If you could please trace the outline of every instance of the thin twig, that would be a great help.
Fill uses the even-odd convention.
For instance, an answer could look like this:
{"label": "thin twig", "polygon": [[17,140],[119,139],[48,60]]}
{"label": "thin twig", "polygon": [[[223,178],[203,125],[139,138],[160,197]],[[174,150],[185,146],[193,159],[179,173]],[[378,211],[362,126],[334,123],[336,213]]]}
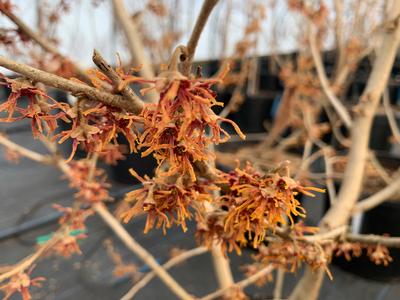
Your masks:
{"label": "thin twig", "polygon": [[316,44],[316,39],[314,30],[310,29],[309,41],[311,52],[315,65],[322,89],[326,97],[327,97],[331,104],[335,109],[339,116],[342,120],[347,128],[351,128],[352,121],[350,115],[344,106],[341,102],[335,95],[330,86],[329,81],[326,74],[321,56]]}
{"label": "thin twig", "polygon": [[[127,247],[148,265],[166,285],[168,287],[173,291],[178,298],[185,300],[191,300],[194,298],[186,292],[158,263],[153,256],[134,239],[125,229],[121,224],[109,211],[103,203],[96,203],[92,206],[95,211],[115,233]],[[70,168],[63,158],[55,156],[57,160],[57,165],[62,172],[69,175]],[[97,160],[97,156],[93,156],[93,165]],[[0,280],[1,282],[2,275],[0,275]],[[91,171],[92,175],[95,171]],[[36,256],[33,260],[37,260]]]}
{"label": "thin twig", "polygon": [[[238,109],[243,101],[243,87],[246,82],[246,79],[248,75],[249,71],[249,60],[247,59],[242,59],[241,62],[241,69],[239,73],[239,78],[231,97],[227,104],[224,108],[219,115],[220,117],[225,118],[231,113]],[[221,68],[221,73],[225,70]],[[230,65],[226,66],[227,67]]]}
{"label": "thin twig", "polygon": [[296,173],[295,180],[298,180],[299,178],[303,173],[303,172],[307,172],[310,164],[310,159],[309,159],[311,155],[313,143],[311,140],[312,139],[307,139],[304,146],[301,164]]}
{"label": "thin twig", "polygon": [[352,211],[352,214],[354,214],[371,209],[377,206],[386,201],[396,194],[396,193],[400,191],[400,176],[399,176],[395,179],[388,185],[384,188],[378,192],[367,198],[361,201],[356,204]]}
{"label": "thin twig", "polygon": [[282,292],[285,275],[285,270],[281,268],[279,268],[276,272],[275,289],[274,287],[273,299],[276,300],[281,300],[282,298]]}
{"label": "thin twig", "polygon": [[308,236],[304,236],[300,238],[297,239],[302,240],[309,242],[320,242],[322,241],[334,239],[341,235],[345,233],[347,229],[347,225],[343,225],[326,232],[319,233],[312,235]]}
{"label": "thin twig", "polygon": [[14,61],[3,56],[0,56],[0,66],[4,67],[15,72],[23,75],[36,82],[41,82],[46,85],[72,92],[74,94],[83,94],[92,99],[106,104],[111,106],[120,108],[136,114],[140,113],[143,107],[143,103],[139,98],[132,102],[127,102],[123,97],[99,90],[90,86],[55,75]]}
{"label": "thin twig", "polygon": [[[220,288],[225,289],[223,288],[230,287],[234,282],[232,273],[229,262],[228,257],[224,255],[221,248],[221,244],[214,241],[211,247],[211,252],[213,265]],[[215,210],[211,203],[205,202],[205,209],[206,213],[211,213]],[[218,197],[220,191],[215,191],[214,197]],[[225,296],[229,297],[228,291],[227,289]],[[214,151],[213,145],[211,145],[211,151]]]}
{"label": "thin twig", "polygon": [[[155,73],[149,60],[146,54],[139,31],[136,25],[129,15],[127,10],[124,5],[123,0],[113,0],[112,2],[115,16],[119,23],[124,33],[128,43],[128,47],[133,60],[136,64],[140,64],[142,66],[139,72],[141,76],[147,79],[151,79],[155,77]],[[153,90],[146,94],[150,102],[157,102],[157,95]]]}
{"label": "thin twig", "polygon": [[0,134],[0,144],[13,151],[15,151],[21,155],[30,159],[38,162],[47,164],[51,162],[51,158],[26,148],[13,142],[4,136],[4,135]]}
{"label": "thin twig", "polygon": [[385,246],[391,248],[400,248],[400,237],[390,237],[378,235],[360,234],[352,234],[350,233],[345,236],[345,240],[349,241],[350,242],[358,242],[368,244],[377,244]]}
{"label": "thin twig", "polygon": [[242,289],[256,282],[261,278],[269,274],[273,271],[274,267],[270,265],[261,270],[245,279],[240,281],[229,287],[224,288],[220,289],[201,298],[199,299],[202,300],[210,300],[215,299],[223,295],[228,291],[233,288],[237,287],[241,289]]}
{"label": "thin twig", "polygon": [[[122,80],[118,74],[105,60],[97,50],[94,50],[93,53],[92,60],[101,71],[114,83],[115,87],[119,87],[121,85],[122,81]],[[137,102],[141,102],[141,100],[135,93],[128,85],[127,85],[122,88],[120,92],[129,102],[133,103]]]}
{"label": "thin twig", "polygon": [[7,279],[17,274],[23,273],[26,270],[31,266],[50,249],[56,244],[59,242],[62,237],[62,236],[57,233],[56,234],[36,251],[36,252],[26,257],[13,267],[7,271],[1,274],[0,275],[0,282],[2,282]]}
{"label": "thin twig", "polygon": [[218,2],[218,0],[204,0],[201,10],[188,42],[186,47],[187,49],[188,56],[186,60],[183,65],[183,74],[187,76],[189,75],[191,65],[200,36],[209,17],[213,9]]}
{"label": "thin twig", "polygon": [[151,268],[152,268],[157,275],[171,290],[178,298],[186,300],[191,300],[194,298],[186,292],[180,284],[176,282],[174,278],[169,274],[166,271],[147,250],[140,245],[124,228],[121,224],[108,210],[103,203],[97,203],[92,206],[95,211],[106,223],[129,249],[133,252]]}
{"label": "thin twig", "polygon": [[[172,258],[161,266],[166,270],[170,269],[172,267],[190,258],[206,253],[208,249],[204,247],[199,247],[183,252],[183,253]],[[120,300],[129,300],[133,298],[137,293],[140,290],[150,282],[157,274],[153,271],[148,273],[141,279],[137,282],[135,284]]]}

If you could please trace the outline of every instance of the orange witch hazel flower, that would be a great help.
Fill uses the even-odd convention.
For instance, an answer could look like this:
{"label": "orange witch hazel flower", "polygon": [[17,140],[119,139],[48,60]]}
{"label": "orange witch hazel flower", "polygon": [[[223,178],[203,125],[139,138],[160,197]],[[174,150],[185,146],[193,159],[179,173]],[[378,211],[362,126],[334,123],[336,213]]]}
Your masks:
{"label": "orange witch hazel flower", "polygon": [[242,245],[246,245],[248,240],[246,234],[247,232],[255,248],[264,240],[267,229],[275,230],[278,225],[287,223],[286,218],[290,219],[290,224],[294,224],[292,216],[296,216],[305,217],[305,212],[296,198],[299,192],[309,195],[314,196],[310,191],[324,192],[324,190],[312,187],[304,187],[288,176],[283,176],[276,172],[268,174],[263,174],[255,170],[252,165],[248,164],[243,169],[237,168],[231,172],[222,174],[222,183],[229,186],[230,192],[220,197],[219,201],[222,207],[226,207],[228,211],[224,223],[225,232],[235,232],[237,237],[236,242]]}
{"label": "orange witch hazel flower", "polygon": [[[6,102],[0,104],[0,113],[4,112],[8,114],[8,116],[4,118],[0,118],[0,122],[12,122],[24,119],[31,119],[31,124],[33,136],[36,138],[45,133],[53,133],[57,127],[57,119],[67,120],[66,112],[69,107],[67,104],[59,103],[48,95],[43,91],[31,85],[31,83],[25,80],[19,79],[9,79],[0,73],[0,78],[2,81],[0,85],[4,85],[11,89],[10,94]],[[25,95],[28,99],[28,103],[26,107],[22,107],[18,105],[18,100]]]}
{"label": "orange witch hazel flower", "polygon": [[61,240],[52,247],[52,251],[56,254],[64,257],[67,258],[71,257],[74,254],[82,254],[82,253],[78,244],[78,240],[84,239],[87,238],[87,235],[83,233],[80,233],[75,235],[69,234],[65,234]]}
{"label": "orange witch hazel flower", "polygon": [[134,206],[121,215],[124,222],[128,222],[132,218],[144,212],[148,215],[144,231],[146,233],[154,227],[158,228],[162,227],[165,235],[167,229],[176,224],[182,227],[183,231],[187,231],[186,220],[193,218],[190,206],[196,211],[201,209],[203,201],[212,201],[211,191],[217,188],[207,183],[203,184],[199,182],[193,183],[189,185],[184,185],[178,181],[177,183],[167,183],[164,178],[156,177],[152,179],[147,177],[143,178],[131,170],[132,174],[142,182],[143,187],[127,194],[125,200],[129,202],[135,201]]}
{"label": "orange witch hazel flower", "polygon": [[91,208],[85,209],[74,209],[71,207],[64,207],[58,204],[53,204],[53,208],[62,213],[63,214],[59,219],[58,221],[59,225],[64,225],[68,223],[69,228],[72,230],[85,230],[86,228],[85,222],[87,218],[93,214],[94,212]]}
{"label": "orange witch hazel flower", "polygon": [[210,87],[221,80],[220,78],[207,80],[201,79],[189,79],[176,72],[167,72],[165,76],[154,81],[155,88],[160,91],[160,101],[156,104],[146,104],[141,114],[141,120],[144,125],[144,131],[139,138],[139,147],[147,149],[142,153],[143,157],[152,153],[161,165],[164,161],[168,162],[169,168],[160,176],[168,176],[178,174],[188,174],[193,182],[196,178],[192,164],[197,161],[208,161],[213,155],[207,148],[210,143],[222,143],[229,139],[229,134],[220,125],[221,121],[230,123],[238,134],[244,139],[243,133],[233,121],[219,117],[212,110],[213,106],[223,104],[216,101],[216,94]]}
{"label": "orange witch hazel flower", "polygon": [[0,290],[5,294],[3,300],[10,299],[14,293],[20,293],[23,300],[28,300],[32,299],[29,289],[31,286],[41,287],[41,282],[45,281],[45,277],[38,277],[31,279],[30,274],[32,271],[32,267],[29,271],[23,272],[17,274],[10,278],[9,282],[2,286],[0,286]]}
{"label": "orange witch hazel flower", "polygon": [[78,190],[74,197],[78,199],[83,202],[89,203],[93,203],[112,199],[111,198],[108,193],[108,189],[110,186],[106,181],[106,177],[104,174],[104,170],[100,169],[95,169],[93,176],[94,180],[89,181],[88,179],[90,171],[90,165],[89,161],[85,160],[81,160],[77,161],[70,162],[71,169],[67,176],[70,182],[70,186]]}
{"label": "orange witch hazel flower", "polygon": [[121,112],[120,109],[114,108],[104,105],[84,100],[80,106],[81,112],[77,105],[67,112],[72,121],[72,129],[63,131],[54,137],[54,139],[59,138],[59,143],[62,143],[69,138],[73,139],[72,146],[72,151],[69,160],[72,159],[79,145],[81,145],[89,152],[98,152],[102,158],[113,164],[118,160],[124,158],[121,152],[117,138],[119,134],[125,137],[129,144],[130,152],[136,151],[135,143],[138,135],[135,131],[134,123],[137,117],[127,112]]}

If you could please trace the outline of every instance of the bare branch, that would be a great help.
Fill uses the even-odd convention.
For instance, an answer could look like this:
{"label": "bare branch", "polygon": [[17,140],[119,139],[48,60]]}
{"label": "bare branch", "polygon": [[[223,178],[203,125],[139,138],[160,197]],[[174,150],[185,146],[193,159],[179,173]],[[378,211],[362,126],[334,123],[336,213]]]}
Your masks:
{"label": "bare branch", "polygon": [[96,212],[107,224],[121,240],[125,245],[141,259],[150,267],[152,268],[157,275],[175,294],[175,295],[181,299],[187,300],[191,300],[194,298],[186,292],[165,270],[162,266],[160,266],[153,256],[145,249],[139,244],[136,241],[123,227],[117,220],[108,210],[102,203],[97,203],[93,205],[93,208]]}
{"label": "bare branch", "polygon": [[345,239],[350,242],[358,242],[368,244],[377,244],[385,246],[391,248],[400,248],[400,237],[390,237],[378,235],[350,234],[350,233],[346,235]]}
{"label": "bare branch", "polygon": [[64,78],[29,66],[24,64],[18,63],[10,59],[0,56],[0,66],[4,67],[15,72],[23,75],[36,82],[41,82],[46,85],[72,92],[74,94],[83,94],[90,98],[111,106],[120,108],[136,114],[140,113],[143,107],[143,102],[139,99],[134,102],[128,102],[121,96],[108,93],[78,82],[70,80]]}
{"label": "bare branch", "polygon": [[261,278],[269,274],[273,271],[274,268],[270,265],[259,271],[253,275],[245,279],[238,282],[233,285],[226,288],[220,289],[201,298],[199,299],[202,300],[210,300],[215,299],[223,295],[231,289],[235,288],[236,287],[242,289],[252,284],[253,284]]}
{"label": "bare branch", "polygon": [[[217,280],[221,289],[229,287],[234,283],[234,281],[232,273],[229,262],[228,257],[224,255],[221,248],[221,244],[214,241],[211,247],[212,263],[213,261],[214,270],[216,274]],[[204,203],[206,213],[212,213],[215,209],[211,203]],[[219,197],[219,191],[214,191],[214,197]],[[229,297],[228,290],[226,290],[225,297]],[[213,145],[210,145],[210,150],[214,151]]]}
{"label": "bare branch", "polygon": [[[141,64],[143,66],[139,72],[141,76],[147,79],[151,79],[155,77],[155,74],[151,63],[146,55],[144,47],[138,30],[136,25],[130,17],[128,13],[124,4],[123,0],[113,0],[112,2],[115,16],[119,23],[124,33],[128,43],[128,47],[133,61],[137,64]],[[156,92],[150,91],[147,95],[149,100],[152,102],[158,101]]]}
{"label": "bare branch", "polygon": [[323,92],[330,102],[335,109],[339,116],[342,120],[347,128],[351,128],[352,121],[350,116],[348,112],[341,102],[335,95],[330,86],[329,81],[326,74],[321,56],[316,44],[315,31],[311,29],[309,36],[309,42],[312,55]]}
{"label": "bare branch", "polygon": [[218,0],[204,0],[200,13],[197,19],[189,40],[186,47],[187,48],[188,56],[184,63],[184,69],[183,74],[187,76],[190,72],[191,63],[192,63],[196,48],[201,34],[210,15],[213,9],[218,2]]}
{"label": "bare branch", "polygon": [[391,197],[395,195],[396,193],[400,191],[400,176],[399,176],[388,185],[380,191],[356,204],[353,209],[352,214],[354,214],[371,209],[377,206],[386,201]]}
{"label": "bare branch", "polygon": [[[345,170],[342,185],[337,200],[324,217],[321,222],[321,227],[324,231],[346,224],[350,217],[352,210],[360,195],[364,173],[365,166],[368,154],[369,135],[374,115],[388,80],[397,52],[400,40],[400,22],[397,20],[400,13],[400,1],[393,1],[390,16],[391,26],[387,26],[385,31],[382,33],[383,37],[382,42],[376,52],[376,59],[373,66],[372,71],[357,108],[357,115],[352,125],[351,144],[348,163]],[[308,267],[305,274],[299,282],[289,298],[291,300],[312,300],[317,299],[324,275],[323,271],[319,270],[314,272]]]}
{"label": "bare branch", "polygon": [[10,269],[5,272],[0,274],[0,282],[2,282],[7,279],[17,274],[22,273],[28,269],[30,267],[40,258],[50,250],[53,246],[59,242],[62,237],[63,236],[57,233],[49,240],[43,245],[34,253],[26,257],[17,264]]}
{"label": "bare branch", "polygon": [[[94,50],[92,59],[93,61],[96,65],[114,84],[117,88],[122,82],[122,81],[120,77],[117,73],[104,59],[98,51]],[[141,102],[141,100],[135,93],[128,85],[127,85],[122,88],[121,93],[126,99],[127,100],[132,103]]]}
{"label": "bare branch", "polygon": [[282,292],[285,275],[285,270],[280,268],[276,271],[276,278],[274,291],[273,296],[273,300],[278,300],[282,299]]}
{"label": "bare branch", "polygon": [[301,238],[299,238],[299,240],[303,240],[309,242],[320,242],[326,240],[330,240],[335,239],[340,235],[344,234],[348,226],[344,225],[326,232],[323,232],[308,236],[305,236]]}
{"label": "bare branch", "polygon": [[369,160],[371,164],[375,169],[379,175],[386,184],[388,184],[392,181],[391,180],[390,176],[387,171],[381,164],[373,151],[369,150],[368,152]]}
{"label": "bare branch", "polygon": [[[167,270],[176,265],[186,260],[195,256],[197,256],[207,252],[208,250],[207,248],[203,247],[199,247],[186,251],[183,253],[172,258],[164,264],[161,266],[166,270]],[[149,283],[156,275],[154,271],[152,271],[145,275],[142,279],[135,283],[135,285],[120,299],[123,300],[129,300],[133,298],[137,293],[137,292]]]}
{"label": "bare branch", "polygon": [[51,162],[51,158],[48,156],[43,155],[26,148],[15,143],[10,140],[4,136],[5,135],[0,134],[0,144],[11,150],[15,151],[21,155],[35,161],[47,164],[47,163]]}

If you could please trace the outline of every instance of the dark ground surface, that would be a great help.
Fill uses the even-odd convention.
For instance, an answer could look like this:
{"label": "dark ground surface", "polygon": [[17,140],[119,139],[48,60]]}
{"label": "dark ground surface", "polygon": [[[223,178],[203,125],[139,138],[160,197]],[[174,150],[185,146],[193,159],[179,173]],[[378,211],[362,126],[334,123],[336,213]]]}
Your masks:
{"label": "dark ground surface", "polygon": [[[56,258],[47,258],[39,262],[33,275],[47,277],[42,289],[33,289],[34,299],[56,299],[60,300],[75,299],[117,299],[127,291],[132,284],[129,278],[116,279],[112,277],[113,264],[107,254],[103,245],[104,240],[111,238],[116,248],[120,252],[127,263],[136,263],[139,267],[144,265],[121,244],[99,218],[93,216],[88,221],[88,238],[81,243],[83,254],[70,259]],[[50,167],[43,166],[23,158],[17,166],[4,160],[2,149],[0,152],[0,234],[16,225],[53,214],[52,203],[68,205],[72,198],[73,192],[62,179],[58,171]],[[400,284],[392,283],[381,283],[363,279],[345,272],[332,265],[331,270],[334,277],[334,281],[324,280],[320,300],[355,299],[394,300],[400,299]],[[166,236],[156,229],[147,235],[143,235],[143,218],[138,218],[127,226],[128,231],[158,259],[162,262],[168,259],[169,250],[173,247],[191,248],[196,246],[191,234],[193,227],[186,234],[177,229],[170,230]],[[215,276],[212,271],[211,257],[207,254],[192,259],[186,263],[175,268],[171,272],[176,278],[189,292],[199,296],[207,294],[217,288]],[[31,253],[35,237],[48,233],[56,228],[54,224],[48,224],[43,227],[26,232],[21,235],[0,239],[0,264],[14,263]],[[135,299],[176,299],[160,281],[156,279],[139,292]],[[39,142],[32,139],[29,133],[23,131],[10,134],[12,140],[34,150],[43,150]],[[309,212],[309,223],[315,224],[320,214],[322,203],[317,199],[305,200],[305,205]],[[246,251],[242,256],[230,255],[236,280],[240,280],[243,276],[238,266],[249,261],[250,251]],[[257,299],[270,299],[274,285],[270,284],[260,288],[250,288],[246,290]],[[284,296],[288,295],[301,273],[286,276],[284,288]],[[129,189],[129,185],[115,187]],[[2,125],[1,130],[11,128]]]}

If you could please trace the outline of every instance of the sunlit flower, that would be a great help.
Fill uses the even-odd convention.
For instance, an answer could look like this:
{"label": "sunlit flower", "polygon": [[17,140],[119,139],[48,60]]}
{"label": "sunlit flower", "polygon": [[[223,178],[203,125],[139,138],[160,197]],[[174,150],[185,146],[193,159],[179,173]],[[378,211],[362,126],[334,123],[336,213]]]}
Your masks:
{"label": "sunlit flower", "polygon": [[188,174],[193,181],[197,180],[192,164],[197,161],[208,161],[213,155],[208,149],[209,143],[221,143],[229,140],[229,135],[220,125],[221,121],[230,123],[238,134],[244,137],[237,125],[230,120],[219,117],[212,110],[213,106],[223,104],[216,101],[216,93],[209,88],[219,80],[204,80],[198,79],[190,80],[182,76],[174,79],[161,78],[154,82],[155,88],[160,91],[160,101],[156,104],[146,104],[141,115],[144,130],[139,139],[139,147],[147,149],[141,154],[145,156],[152,153],[161,166],[163,162],[168,163],[168,169],[160,176],[169,176],[177,174]]}
{"label": "sunlit flower", "polygon": [[221,175],[223,183],[229,186],[230,191],[224,195],[219,199],[221,206],[225,207],[228,211],[224,222],[225,231],[239,233],[237,240],[242,246],[246,245],[249,238],[253,241],[253,247],[257,248],[258,245],[264,240],[267,229],[273,230],[280,224],[286,224],[288,219],[293,226],[293,216],[305,217],[305,212],[296,198],[299,192],[312,196],[315,196],[310,191],[324,192],[323,190],[312,187],[304,187],[289,177],[279,175],[278,173],[262,174],[258,172],[248,163],[244,169],[237,168],[232,172]]}

